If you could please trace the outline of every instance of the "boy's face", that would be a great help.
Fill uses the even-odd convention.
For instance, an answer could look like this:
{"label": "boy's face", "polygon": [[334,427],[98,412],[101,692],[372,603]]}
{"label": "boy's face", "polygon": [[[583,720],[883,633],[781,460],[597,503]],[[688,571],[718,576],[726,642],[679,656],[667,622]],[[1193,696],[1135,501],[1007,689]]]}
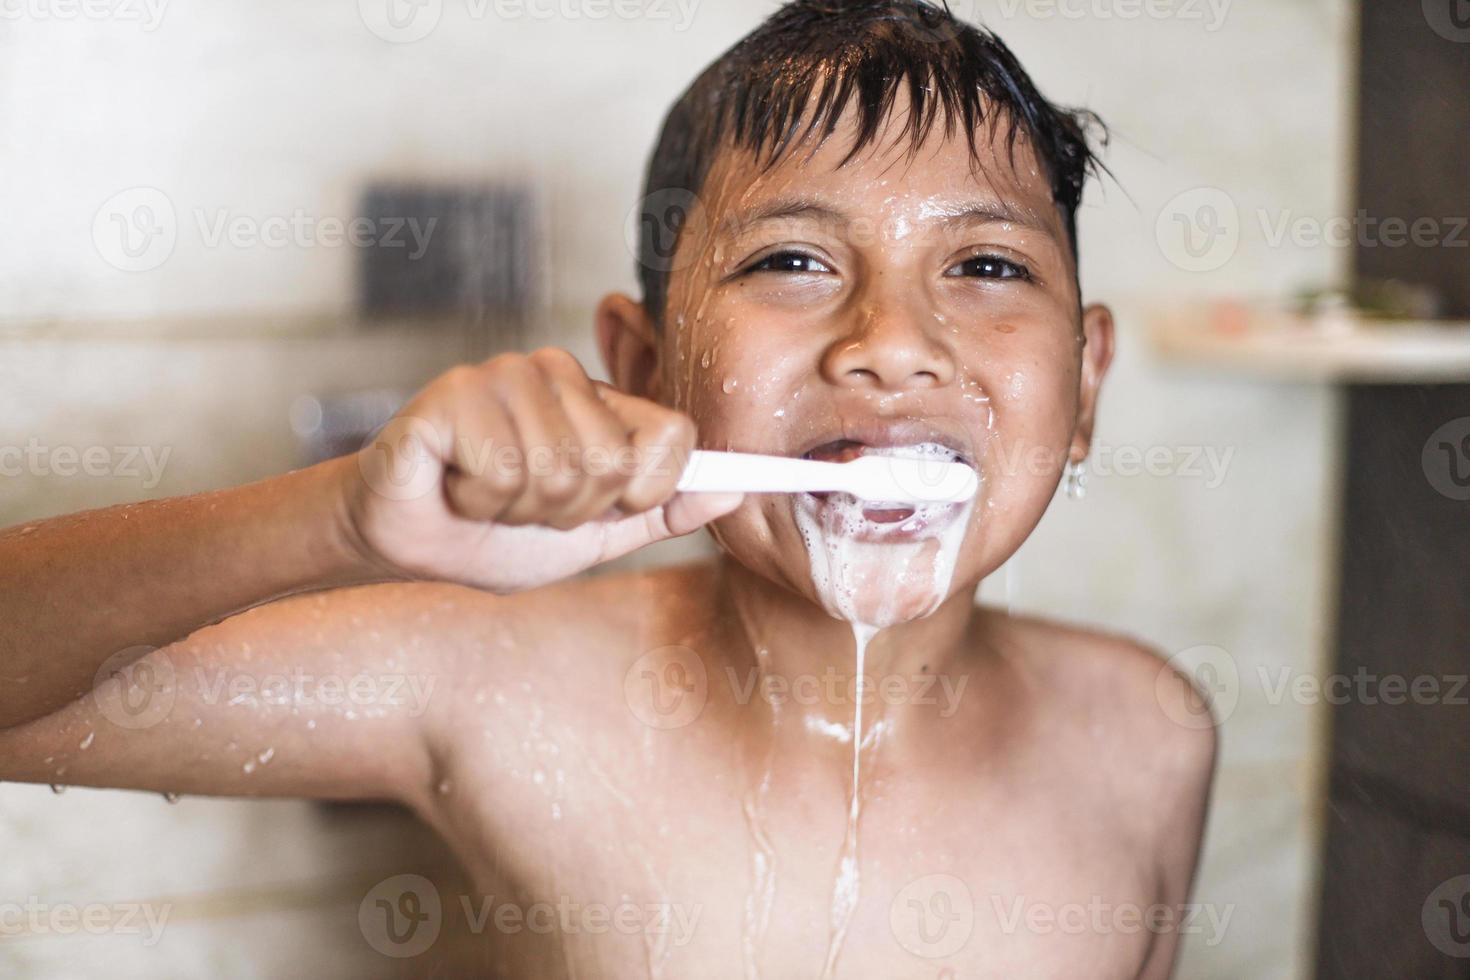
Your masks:
{"label": "boy's face", "polygon": [[[1111,318],[1101,306],[1081,311],[1067,233],[1044,175],[1023,139],[1011,167],[1002,136],[982,149],[978,170],[964,139],[945,139],[941,123],[912,159],[891,126],[872,147],[839,168],[852,143],[845,127],[813,153],[803,147],[766,171],[742,154],[723,153],[678,244],[662,331],[654,334],[641,308],[624,297],[610,297],[599,312],[599,330],[616,382],[690,414],[705,448],[837,459],[871,446],[939,443],[979,469],[982,483],[945,596],[904,595],[896,621],[925,613],[949,594],[968,589],[1010,556],[1040,520],[1068,459],[1086,456],[1097,389],[1113,348]],[[746,566],[820,602],[802,532],[827,505],[806,495],[752,495],[712,528],[722,546]],[[916,522],[904,510],[866,510],[857,534],[868,543],[911,542],[964,515],[957,508]],[[870,578],[881,586],[883,548],[854,551],[877,557]],[[628,355],[634,337],[650,347],[642,359]]]}

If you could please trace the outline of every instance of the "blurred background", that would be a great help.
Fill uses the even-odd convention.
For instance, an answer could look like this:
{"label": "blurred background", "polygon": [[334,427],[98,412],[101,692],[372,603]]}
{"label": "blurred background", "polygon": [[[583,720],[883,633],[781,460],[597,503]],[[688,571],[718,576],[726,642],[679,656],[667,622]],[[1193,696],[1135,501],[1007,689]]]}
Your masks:
{"label": "blurred background", "polygon": [[[1470,977],[1470,803],[1463,679],[1470,612],[1463,565],[1470,525],[1470,335],[1470,203],[1470,5],[1461,0],[1360,4],[1341,0],[962,0],[950,6],[1003,36],[1052,100],[1094,108],[1111,127],[1110,179],[1093,186],[1080,219],[1084,294],[1114,304],[1121,331],[1083,501],[1059,499],[1024,549],[980,590],[985,601],[1125,631],[1163,649],[1213,694],[1223,745],[1196,901],[1228,922],[1185,939],[1181,978]],[[453,363],[513,348],[565,345],[598,374],[590,311],[607,290],[635,290],[630,214],[662,112],[701,68],[776,8],[769,0],[13,0],[0,7],[0,198],[9,233],[0,241],[0,526],[84,508],[239,484],[352,448],[411,391]],[[15,977],[205,975],[236,977],[419,975],[373,949],[358,926],[359,902],[385,876],[451,865],[432,836],[395,811],[286,802],[252,803],[0,785],[0,903],[143,903],[170,910],[162,934],[0,929],[0,972]],[[1387,677],[1437,679],[1437,696],[1392,702]],[[701,538],[637,560],[666,561],[708,546]],[[1331,679],[1368,675],[1339,698]]]}

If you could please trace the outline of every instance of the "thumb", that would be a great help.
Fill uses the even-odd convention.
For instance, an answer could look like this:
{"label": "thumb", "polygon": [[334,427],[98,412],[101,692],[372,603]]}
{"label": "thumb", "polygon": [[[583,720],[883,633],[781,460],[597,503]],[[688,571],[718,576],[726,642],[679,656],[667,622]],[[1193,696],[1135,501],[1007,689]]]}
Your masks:
{"label": "thumb", "polygon": [[679,493],[664,504],[642,513],[614,520],[604,525],[603,547],[599,562],[609,561],[656,542],[688,534],[708,523],[735,510],[745,498],[743,493]]}

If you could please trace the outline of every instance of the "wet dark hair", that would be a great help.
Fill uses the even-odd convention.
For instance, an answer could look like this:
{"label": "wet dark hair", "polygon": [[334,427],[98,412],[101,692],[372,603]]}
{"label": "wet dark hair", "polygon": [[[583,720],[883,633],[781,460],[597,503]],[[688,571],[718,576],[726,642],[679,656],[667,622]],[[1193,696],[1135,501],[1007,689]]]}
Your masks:
{"label": "wet dark hair", "polygon": [[1093,112],[1056,107],[1042,96],[1009,48],[991,32],[959,21],[948,8],[923,0],[792,0],[705,70],[671,108],[650,161],[639,217],[639,270],[645,307],[657,325],[662,323],[678,237],[720,150],[748,150],[761,166],[772,167],[808,136],[831,137],[846,107],[856,99],[857,135],[844,164],[875,141],[902,90],[911,108],[904,133],[915,155],[941,116],[947,138],[962,130],[978,168],[977,130],[988,125],[991,140],[1002,125],[1012,164],[1018,135],[1025,134],[1045,171],[1076,257],[1076,212],[1087,176],[1101,169],[1088,138],[1091,129],[1107,133]]}

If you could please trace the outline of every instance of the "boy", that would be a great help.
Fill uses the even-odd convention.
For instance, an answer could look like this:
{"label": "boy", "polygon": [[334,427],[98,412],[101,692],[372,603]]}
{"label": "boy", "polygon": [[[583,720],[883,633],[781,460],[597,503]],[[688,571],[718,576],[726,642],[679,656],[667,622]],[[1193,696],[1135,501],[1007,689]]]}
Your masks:
{"label": "boy", "polygon": [[[650,920],[634,928],[507,930],[485,953],[496,976],[1168,977],[1197,856],[1215,747],[1210,725],[1184,725],[1193,691],[1133,641],[975,607],[974,588],[1022,544],[1052,497],[1064,467],[1085,459],[1114,334],[1109,311],[1080,302],[1074,216],[1091,158],[1080,117],[1046,103],[1002,43],[917,0],[796,0],[720,59],[673,108],[653,157],[645,202],[641,301],[611,295],[598,306],[595,329],[612,385],[592,382],[570,354],[549,349],[455,369],[429,386],[362,453],[244,488],[46,521],[0,537],[7,673],[0,715],[0,778],[188,793],[392,799],[410,806],[450,841],[483,893],[563,906],[670,909],[680,927]],[[982,490],[969,507],[929,509],[811,494],[676,494],[680,465],[693,446],[828,459],[871,453],[939,455],[977,468]],[[571,576],[652,542],[705,526],[721,547],[715,563],[590,578]],[[428,680],[425,698],[328,699],[318,679],[358,680],[390,673]],[[271,697],[263,677],[309,678]],[[210,689],[222,669],[238,686]]]}

